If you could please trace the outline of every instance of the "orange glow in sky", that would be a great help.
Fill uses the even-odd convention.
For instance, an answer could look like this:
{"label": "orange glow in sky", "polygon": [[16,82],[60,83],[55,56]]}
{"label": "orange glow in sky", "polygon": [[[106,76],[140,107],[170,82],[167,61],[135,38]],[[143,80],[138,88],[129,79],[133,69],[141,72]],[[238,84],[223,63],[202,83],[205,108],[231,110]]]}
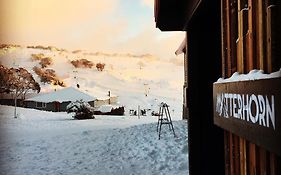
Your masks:
{"label": "orange glow in sky", "polygon": [[4,0],[0,2],[0,44],[7,44],[34,45],[49,45],[72,50],[80,49],[92,51],[117,52],[140,54],[150,53],[159,57],[168,59],[175,57],[174,53],[184,37],[184,32],[162,32],[155,27],[153,12],[153,4],[154,0]]}

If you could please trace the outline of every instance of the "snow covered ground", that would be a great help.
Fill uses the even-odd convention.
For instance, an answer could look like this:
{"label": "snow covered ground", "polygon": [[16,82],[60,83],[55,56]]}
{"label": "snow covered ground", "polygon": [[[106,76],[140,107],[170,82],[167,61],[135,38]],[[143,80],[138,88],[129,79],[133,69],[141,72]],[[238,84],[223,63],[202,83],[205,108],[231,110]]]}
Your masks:
{"label": "snow covered ground", "polygon": [[[32,73],[35,79],[39,82],[39,78],[32,69],[35,66],[39,66],[38,61],[32,61],[31,54],[44,54],[44,56],[52,58],[53,64],[48,67],[56,72],[57,76],[66,83],[67,87],[76,87],[77,83],[81,86],[79,90],[93,96],[106,96],[109,90],[113,95],[118,95],[118,105],[125,106],[125,116],[96,116],[96,119],[79,121],[72,119],[71,114],[46,112],[29,109],[18,108],[18,119],[13,119],[13,107],[0,106],[0,175],[37,175],[44,174],[56,175],[60,174],[67,175],[78,175],[82,174],[99,175],[128,175],[132,174],[149,175],[159,175],[163,174],[172,175],[188,174],[187,122],[182,120],[182,89],[184,77],[182,57],[161,59],[151,55],[111,54],[98,53],[90,54],[86,51],[77,52],[49,50],[28,48],[23,46],[0,51],[0,63],[8,67],[23,67]],[[168,126],[164,126],[160,141],[156,132],[157,118],[150,115],[152,111],[158,112],[161,101],[167,103],[170,107],[170,111],[177,137],[175,139]],[[95,67],[90,69],[86,68],[74,68],[69,61],[83,58],[89,60],[96,64],[100,62],[106,64],[103,71],[97,71]],[[151,109],[146,117],[129,116],[129,111],[139,109]],[[59,87],[48,84],[40,83],[42,93],[53,91]]]}
{"label": "snow covered ground", "polygon": [[176,137],[169,131],[168,126],[163,126],[163,131],[161,134],[161,140],[158,140],[158,136],[156,131],[157,117],[147,116],[143,116],[139,120],[137,116],[96,116],[96,119],[90,120],[73,120],[70,114],[62,112],[58,113],[39,111],[31,109],[18,108],[18,119],[13,118],[13,107],[4,106],[0,106],[0,130],[1,134],[0,141],[0,174],[7,175],[31,175],[50,174],[54,175],[61,174],[66,175],[79,174],[111,175],[109,174],[122,175],[138,174],[143,175],[158,175],[162,174],[175,175],[188,174],[188,167],[187,126],[186,122],[172,115],[172,119],[177,118],[173,122],[175,129]]}

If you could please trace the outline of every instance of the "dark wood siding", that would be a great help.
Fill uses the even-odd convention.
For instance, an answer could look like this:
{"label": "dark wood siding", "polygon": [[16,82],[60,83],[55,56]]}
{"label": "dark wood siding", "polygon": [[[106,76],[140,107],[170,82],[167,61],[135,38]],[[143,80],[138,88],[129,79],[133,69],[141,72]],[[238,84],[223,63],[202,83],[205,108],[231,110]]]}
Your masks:
{"label": "dark wood siding", "polygon": [[[280,41],[281,43],[280,34],[281,29],[280,18],[280,1],[264,0],[221,0],[222,13],[222,52],[222,70],[224,74],[223,77],[230,77],[234,72],[247,73],[253,69],[261,69],[268,73],[279,70],[281,66],[280,47]],[[238,174],[272,174],[276,175],[281,174],[280,168],[281,166],[281,158],[259,146],[233,134],[225,130],[224,136],[225,140],[225,174],[229,175]],[[236,42],[237,50],[233,49],[234,45],[230,44]],[[237,30],[237,36],[233,33]]]}
{"label": "dark wood siding", "polygon": [[220,1],[215,0],[213,1],[203,1],[193,16],[188,25],[187,31],[188,35],[188,85],[188,103],[189,107],[188,130],[189,158],[189,162],[190,174],[224,174],[224,145],[223,130],[213,124],[212,101],[212,83],[217,80],[217,78],[221,76],[221,50],[220,43],[221,45],[220,35],[221,37],[220,28]]}

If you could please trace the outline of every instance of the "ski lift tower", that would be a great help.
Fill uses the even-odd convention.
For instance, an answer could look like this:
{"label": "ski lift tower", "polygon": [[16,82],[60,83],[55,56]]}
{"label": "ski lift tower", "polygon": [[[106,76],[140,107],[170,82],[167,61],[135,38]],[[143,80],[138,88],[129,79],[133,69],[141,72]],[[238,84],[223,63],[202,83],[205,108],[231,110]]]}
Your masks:
{"label": "ski lift tower", "polygon": [[[169,106],[167,104],[162,102],[160,105],[159,115],[158,120],[157,128],[157,132],[159,132],[159,139],[160,141],[161,132],[161,128],[163,124],[167,124],[169,126],[169,130],[172,131],[173,131],[174,137],[176,137],[174,129],[171,118],[169,110]],[[164,115],[165,112],[165,117]]]}
{"label": "ski lift tower", "polygon": [[78,82],[78,76],[77,78],[78,74],[78,71],[77,70],[73,70],[74,76],[75,81],[76,79],[76,84],[77,88],[80,88],[80,86]]}
{"label": "ski lift tower", "polygon": [[147,97],[149,93],[149,89],[150,89],[148,85],[150,85],[148,83],[144,83],[145,93],[146,98]]}

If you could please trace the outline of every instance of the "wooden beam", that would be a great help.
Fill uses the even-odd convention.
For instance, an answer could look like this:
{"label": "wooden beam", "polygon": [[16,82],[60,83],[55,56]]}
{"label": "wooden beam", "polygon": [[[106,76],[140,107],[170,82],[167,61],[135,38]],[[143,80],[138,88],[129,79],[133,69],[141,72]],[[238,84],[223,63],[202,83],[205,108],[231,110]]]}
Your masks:
{"label": "wooden beam", "polygon": [[267,174],[266,167],[266,151],[265,149],[260,147],[259,150],[259,173],[262,175]]}
{"label": "wooden beam", "polygon": [[230,76],[232,72],[231,67],[232,69],[231,62],[231,44],[230,27],[230,4],[229,0],[226,0],[226,36],[227,34],[226,38],[227,54],[227,72],[228,76]]}
{"label": "wooden beam", "polygon": [[240,137],[239,141],[240,143],[240,175],[246,175],[247,173],[247,163],[246,159],[247,161],[246,152],[246,140]]}
{"label": "wooden beam", "polygon": [[225,130],[224,133],[224,143],[225,159],[225,175],[230,175],[230,165],[231,167],[230,162],[230,146],[229,142],[230,144],[229,140],[230,134],[229,132]]}
{"label": "wooden beam", "polygon": [[222,64],[222,77],[226,78],[226,60],[227,56],[226,54],[227,52],[225,47],[226,47],[225,41],[226,43],[225,32],[226,32],[225,29],[225,23],[226,25],[225,16],[226,12],[225,11],[225,1],[223,0],[221,0],[221,48]]}
{"label": "wooden beam", "polygon": [[272,8],[274,8],[274,6],[272,5],[268,5],[266,9],[267,14],[266,17],[267,15],[266,26],[266,33],[267,41],[266,39],[267,53],[266,51],[267,55],[267,70],[268,72],[272,72],[272,40],[271,35],[272,37],[271,28],[272,25],[271,24]]}
{"label": "wooden beam", "polygon": [[247,61],[248,59],[248,65],[247,63],[248,70],[250,70],[254,69],[254,61],[253,56],[254,52],[253,41],[253,20],[254,22],[253,17],[254,14],[253,9],[253,4],[252,0],[248,0],[248,37],[247,35],[248,39],[248,57]]}
{"label": "wooden beam", "polygon": [[256,162],[256,145],[252,143],[249,143],[249,171],[250,175],[256,175],[257,171]]}
{"label": "wooden beam", "polygon": [[244,61],[243,44],[243,11],[241,5],[241,0],[238,0],[238,31],[237,48],[237,69],[240,73],[244,73],[244,63],[243,59]]}
{"label": "wooden beam", "polygon": [[257,31],[257,40],[256,38],[257,46],[257,56],[259,65],[259,69],[265,70],[264,59],[264,47],[263,36],[264,31],[263,27],[264,23],[263,18],[263,0],[257,0],[257,6],[256,21],[257,27],[256,25]]}

